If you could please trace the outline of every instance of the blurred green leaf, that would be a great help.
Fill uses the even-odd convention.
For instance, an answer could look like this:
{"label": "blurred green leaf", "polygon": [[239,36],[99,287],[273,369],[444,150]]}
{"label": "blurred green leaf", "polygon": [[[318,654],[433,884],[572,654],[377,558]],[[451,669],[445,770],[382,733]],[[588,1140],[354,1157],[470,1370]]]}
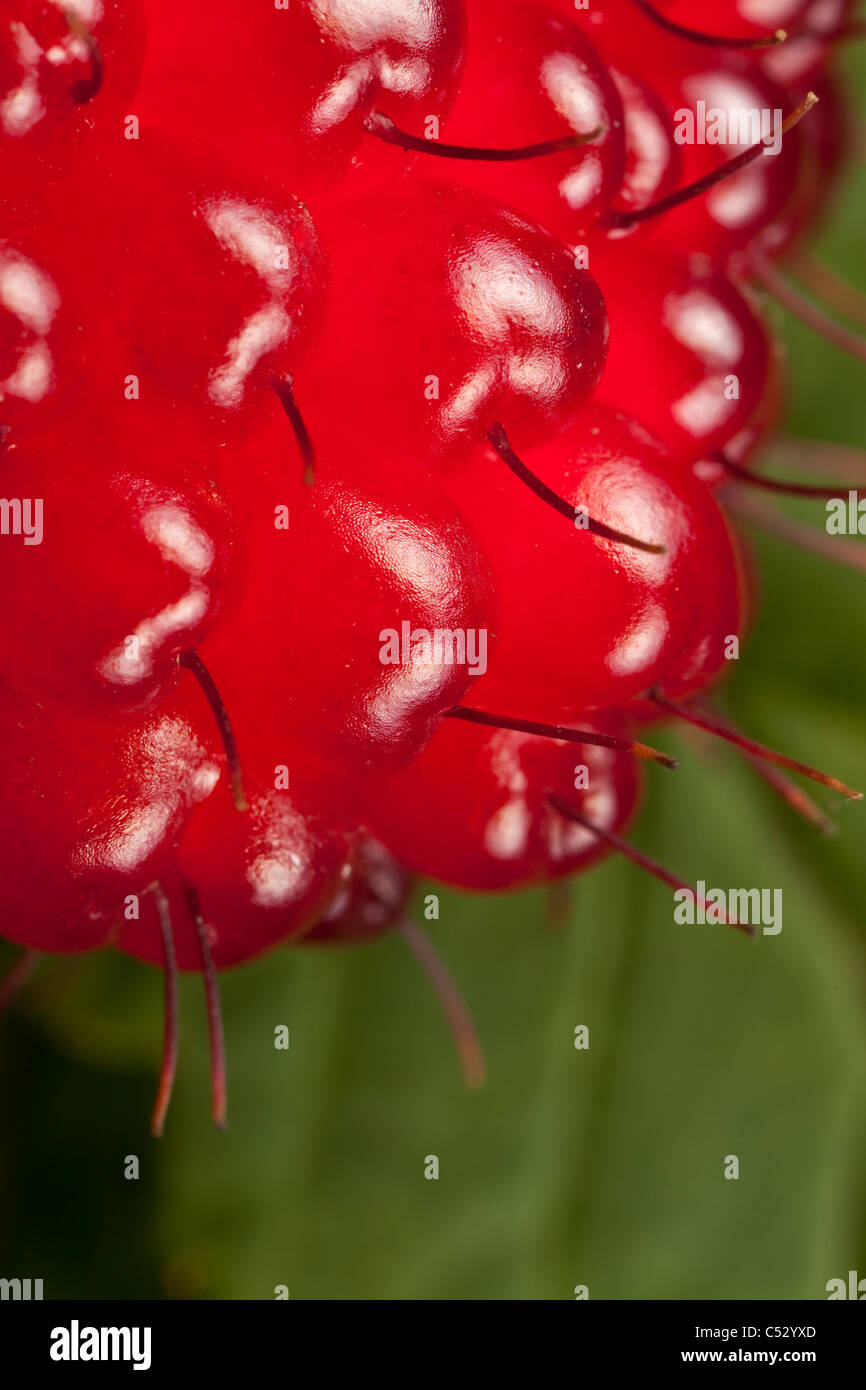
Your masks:
{"label": "blurred green leaf", "polygon": [[[866,1040],[846,915],[825,899],[820,872],[802,856],[798,840],[755,794],[752,773],[731,758],[694,763],[676,785],[654,787],[653,819],[642,824],[642,842],[713,885],[783,887],[785,912],[783,933],[750,943],[729,928],[674,926],[670,894],[628,866],[607,866],[578,884],[575,918],[565,932],[548,927],[538,895],[484,904],[448,895],[437,937],[477,1009],[490,1061],[490,1086],[480,1097],[462,1094],[440,1019],[398,940],[351,954],[265,962],[231,982],[233,1125],[226,1142],[202,1132],[204,1097],[183,1088],[168,1145],[163,1237],[211,1272],[205,1287],[215,1297],[269,1297],[275,1284],[287,1283],[296,1298],[567,1298],[580,1282],[596,1297],[821,1297],[828,1277],[857,1264],[856,1215],[861,1195],[856,1155]],[[282,1021],[293,1030],[290,1053],[273,1053],[273,1026]],[[438,1183],[422,1176],[427,1154],[440,1157]],[[739,1182],[722,1177],[728,1154],[740,1158]],[[589,1025],[589,1051],[574,1049],[574,1028]]]}

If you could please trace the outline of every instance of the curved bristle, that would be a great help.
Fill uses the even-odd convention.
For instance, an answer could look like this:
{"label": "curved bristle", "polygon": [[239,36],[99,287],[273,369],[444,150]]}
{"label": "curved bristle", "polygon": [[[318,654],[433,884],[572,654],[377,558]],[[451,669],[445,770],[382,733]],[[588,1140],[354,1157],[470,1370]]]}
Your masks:
{"label": "curved bristle", "polygon": [[755,473],[732,460],[726,453],[720,452],[713,457],[736,481],[745,483],[763,490],[781,494],[824,500],[836,498],[849,491],[849,484],[836,483],[809,484],[791,480],[782,480]]}
{"label": "curved bristle", "polygon": [[155,884],[150,890],[155,900],[163,944],[164,1014],[163,1050],[159,1082],[151,1119],[151,1133],[156,1137],[162,1137],[167,1113],[170,1103],[175,1079],[178,1051],[178,976],[176,954],[169,901],[161,885]]}
{"label": "curved bristle", "polygon": [[678,763],[677,759],[645,744],[616,736],[589,730],[578,730],[568,727],[486,712],[465,706],[457,706],[442,716],[494,728],[514,731],[548,739],[609,748],[613,750],[655,762],[669,770],[676,770]]}
{"label": "curved bristle", "polygon": [[241,768],[236,741],[230,720],[216,684],[204,663],[195,651],[187,650],[180,653],[178,659],[180,665],[194,676],[201,688],[216,719],[226,755],[230,788],[235,808],[240,812],[248,811],[248,806],[243,787]]}
{"label": "curved bristle", "polygon": [[866,546],[850,537],[830,535],[825,531],[797,520],[769,506],[750,493],[742,493],[730,502],[731,509],[744,519],[764,531],[805,551],[816,554],[821,558],[859,572],[866,572]]}
{"label": "curved bristle", "polygon": [[316,458],[315,448],[295,396],[293,380],[289,375],[273,382],[273,389],[290,424],[298,445],[304,467],[304,483],[309,486],[314,482]]}
{"label": "curved bristle", "polygon": [[646,221],[654,219],[703,195],[719,184],[743,170],[760,157],[766,149],[794,128],[817,103],[820,98],[813,92],[809,92],[798,106],[768,138],[763,138],[754,145],[694,182],[645,207],[631,211],[609,209],[600,220],[600,225],[611,231],[627,231]]}
{"label": "curved bristle", "polygon": [[863,793],[851,788],[837,778],[811,766],[781,753],[746,736],[717,718],[702,711],[669,699],[660,690],[654,689],[649,696],[662,710],[734,745],[747,755],[764,760],[777,766],[800,774],[835,791],[847,799],[856,801],[863,800]]}
{"label": "curved bristle", "polygon": [[[582,826],[643,870],[674,890],[692,894],[696,902],[706,910],[708,906],[706,899],[684,881],[628,841],[591,820],[556,794],[548,793],[547,800],[549,806],[563,816]],[[720,924],[731,926],[752,937],[756,934],[753,926],[739,922],[720,909],[715,908]]]}
{"label": "curved bristle", "polygon": [[586,531],[598,537],[650,554],[665,554],[665,547],[638,539],[594,519],[562,497],[534,474],[512,448],[505,430],[500,423],[495,423],[488,432],[487,438],[501,459],[515,476],[529,488],[538,498],[567,519],[577,529]]}
{"label": "curved bristle", "polygon": [[841,350],[861,361],[866,361],[866,339],[854,330],[839,322],[802,292],[781,272],[773,264],[763,251],[755,250],[751,256],[751,262],[755,273],[763,286],[786,309],[820,336]]}
{"label": "curved bristle", "polygon": [[693,29],[680,24],[666,16],[647,0],[631,0],[634,5],[651,21],[675,36],[696,44],[714,48],[743,50],[764,49],[775,47],[787,41],[789,34],[784,28],[777,29],[772,35],[747,37],[743,36],[722,36]]}
{"label": "curved bristle", "polygon": [[830,267],[802,248],[798,248],[792,263],[796,278],[804,284],[811,295],[818,300],[830,305],[838,313],[866,327],[866,294],[847,281]]}
{"label": "curved bristle", "polygon": [[575,133],[524,146],[506,148],[467,146],[447,143],[413,135],[401,129],[383,112],[376,110],[367,117],[364,124],[367,131],[385,143],[396,146],[403,150],[445,159],[479,162],[508,163],[542,158],[586,145],[598,139],[605,132],[600,126],[587,133]]}
{"label": "curved bristle", "polygon": [[208,1016],[211,1068],[212,1116],[215,1127],[226,1129],[227,1097],[227,1081],[224,1030],[217,977],[207,933],[207,928],[202,915],[198,894],[194,887],[188,885],[184,890],[188,911],[196,933],[201,960]]}
{"label": "curved bristle", "polygon": [[415,922],[404,922],[400,929],[401,934],[424,971],[439,1002],[453,1038],[465,1085],[469,1089],[481,1089],[486,1078],[486,1062],[477,1031],[469,1009],[451,973],[440,957],[428,935]]}

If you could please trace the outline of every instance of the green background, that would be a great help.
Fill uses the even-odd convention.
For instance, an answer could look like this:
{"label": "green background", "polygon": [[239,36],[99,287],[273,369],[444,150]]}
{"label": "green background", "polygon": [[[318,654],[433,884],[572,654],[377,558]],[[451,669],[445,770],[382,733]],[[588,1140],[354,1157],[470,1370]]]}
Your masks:
{"label": "green background", "polygon": [[[725,928],[674,926],[669,892],[620,860],[577,880],[570,923],[551,926],[543,893],[481,900],[444,892],[435,940],[471,1002],[488,1057],[489,1081],[483,1093],[464,1092],[444,1025],[428,986],[400,938],[353,950],[280,952],[221,978],[229,1054],[230,1131],[217,1134],[209,1123],[206,1018],[198,980],[182,981],[181,1070],[164,1141],[147,1136],[162,1034],[159,973],[113,954],[48,961],[0,1026],[0,1275],[43,1278],[46,1297],[270,1298],[284,1284],[293,1298],[568,1299],[584,1283],[593,1298],[823,1298],[828,1279],[866,1268],[866,1010],[864,1004],[865,809],[832,805],[840,833],[828,840],[797,819],[735,753],[697,734],[681,740],[666,730],[663,742],[684,758],[676,778],[655,769],[635,840],[693,881],[784,889],[784,931],[752,942]],[[726,709],[754,734],[866,788],[866,738],[863,576],[768,539],[756,540],[764,584],[761,613],[726,693]],[[864,368],[773,309],[790,349],[791,432],[859,446],[864,422]],[[852,163],[835,210],[814,246],[826,262],[862,286],[866,170]],[[783,503],[786,510],[822,526],[823,505]],[[290,1051],[274,1050],[275,1025],[290,1027]],[[139,1155],[141,1179],[124,1180],[124,1158]],[[739,1157],[739,1181],[724,1180],[725,1155]],[[439,1156],[440,1180],[424,1180],[426,1155]],[[576,1025],[590,1027],[590,1049],[574,1049]],[[866,77],[864,54],[850,54],[850,77]]]}

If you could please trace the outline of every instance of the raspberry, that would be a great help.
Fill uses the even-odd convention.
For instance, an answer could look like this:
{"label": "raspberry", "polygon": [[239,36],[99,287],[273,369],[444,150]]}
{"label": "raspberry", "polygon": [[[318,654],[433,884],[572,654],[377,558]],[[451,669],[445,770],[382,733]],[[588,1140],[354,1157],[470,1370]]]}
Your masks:
{"label": "raspberry", "polygon": [[593,247],[591,266],[604,295],[611,326],[611,348],[598,396],[645,424],[675,458],[691,463],[711,456],[733,444],[736,458],[745,458],[774,424],[779,390],[772,338],[754,299],[715,265],[698,256],[688,257],[654,249],[651,257],[638,242]]}
{"label": "raspberry", "polygon": [[206,451],[195,461],[161,458],[162,439],[106,419],[95,463],[90,419],[79,414],[61,428],[55,425],[0,449],[5,489],[15,498],[39,499],[40,535],[8,549],[3,567],[8,599],[0,615],[0,672],[15,688],[85,713],[131,710],[152,706],[176,681],[178,653],[199,643],[242,590],[240,543],[232,514],[210,478]]}
{"label": "raspberry", "polygon": [[[749,0],[715,0],[712,9],[712,34],[727,38],[734,47],[741,43],[777,37],[780,31],[796,29],[808,9],[808,0],[775,0],[771,3],[757,6]],[[638,5],[649,16],[654,15],[675,25],[680,25],[699,33],[706,31],[708,27],[707,6],[699,0],[655,0],[654,4]],[[764,48],[755,48],[755,53],[764,53]]]}
{"label": "raspberry", "polygon": [[674,194],[683,183],[681,148],[677,143],[665,102],[649,83],[641,80],[632,73],[623,73],[614,63],[609,69],[619,92],[623,107],[623,129],[625,164],[622,183],[610,205],[612,209],[624,214],[651,207]]}
{"label": "raspberry", "polygon": [[[336,774],[295,755],[292,761],[292,796],[275,791],[273,773],[245,776],[248,813],[238,815],[224,786],[208,797],[183,839],[174,870],[161,877],[169,898],[178,968],[196,971],[202,969],[201,948],[187,895],[192,888],[206,925],[213,962],[220,969],[249,959],[278,942],[302,934],[319,919],[337,890],[339,873],[348,856],[348,834],[334,823],[333,807],[340,803]],[[153,898],[139,919],[122,923],[119,947],[138,957],[161,965],[165,955]]]}
{"label": "raspberry", "polygon": [[193,807],[207,798],[219,779],[219,766],[196,736],[193,725],[170,702],[138,722],[65,716],[62,720],[6,692],[3,700],[2,733],[8,780],[0,808],[0,835],[3,847],[2,900],[5,936],[41,950],[84,951],[112,940],[128,894],[138,894],[169,865]]}
{"label": "raspberry", "polygon": [[575,135],[582,141],[576,148],[512,164],[479,159],[452,162],[447,176],[511,205],[569,245],[576,244],[621,189],[625,164],[622,105],[616,83],[582,28],[547,7],[494,0],[474,0],[468,8],[467,61],[456,100],[441,129],[441,140],[482,149],[496,145],[519,147]]}
{"label": "raspberry", "polygon": [[[398,858],[416,872],[473,891],[502,891],[552,880],[584,869],[605,855],[605,847],[591,831],[570,823],[549,804],[553,794],[580,808],[603,829],[622,831],[635,815],[640,794],[640,779],[635,761],[609,749],[578,744],[565,745],[509,730],[482,731],[467,723],[451,722],[442,726],[423,755],[404,772],[371,785],[365,813],[374,832]],[[620,737],[628,732],[623,718],[609,717],[590,721],[588,726]],[[439,828],[432,838],[425,829],[432,822]]]}
{"label": "raspberry", "polygon": [[0,10],[0,151],[4,172],[18,186],[44,182],[60,176],[84,161],[120,118],[138,85],[144,54],[144,12],[139,0],[105,0],[97,6],[78,0],[4,0]]}
{"label": "raspberry", "polygon": [[[381,111],[399,124],[420,124],[428,112],[441,113],[455,89],[463,61],[463,7],[454,0],[394,0],[368,14],[355,0],[296,0],[281,9],[269,3],[246,6],[241,23],[234,0],[215,0],[209,6],[204,53],[199,19],[165,0],[148,3],[149,56],[138,101],[145,123],[172,135],[182,131],[191,149],[213,149],[226,158],[303,192],[338,181],[355,149],[368,139],[364,121],[372,111]],[[201,87],[189,78],[204,62],[207,73],[207,101],[201,101]],[[250,95],[239,107],[238,89]]]}
{"label": "raspberry", "polygon": [[[479,1085],[485,1066],[468,1012],[433,945],[409,913],[414,873],[484,894],[559,883],[617,851],[675,889],[682,881],[622,838],[638,812],[647,760],[674,770],[676,759],[634,737],[639,727],[674,719],[735,745],[798,813],[825,829],[825,816],[789,772],[856,799],[847,785],[734,729],[705,702],[744,637],[756,581],[723,505],[737,486],[822,498],[829,486],[765,477],[753,459],[782,409],[782,363],[747,282],[759,280],[836,342],[866,357],[862,340],[807,303],[772,262],[801,239],[829,198],[846,141],[831,57],[852,24],[847,0],[721,0],[712,10],[687,0],[606,0],[584,12],[567,0],[392,0],[208,6],[209,25],[167,3],[149,3],[147,53],[138,4],[0,0],[0,151],[9,186],[0,220],[0,554],[8,595],[0,621],[0,729],[8,766],[0,814],[4,932],[26,950],[0,994],[4,1003],[41,951],[79,952],[110,945],[164,970],[164,1052],[152,1128],[162,1134],[177,1061],[178,969],[202,974],[208,1007],[214,1122],[226,1123],[227,1075],[217,974],[281,945],[324,948],[400,935],[424,969],[451,1025],[467,1082]],[[774,112],[771,131],[730,125],[741,107]],[[717,140],[688,135],[710,106],[726,131]]]}
{"label": "raspberry", "polygon": [[302,940],[303,945],[331,945],[364,942],[398,926],[405,916],[412,883],[411,874],[382,844],[368,836],[358,836],[341,871],[339,884],[328,909]]}
{"label": "raspberry", "polygon": [[[714,186],[646,221],[651,236],[675,246],[708,253],[722,262],[760,237],[777,246],[787,234],[784,219],[802,173],[804,142],[801,128],[790,130],[782,140],[777,129],[797,104],[746,52],[693,42],[676,35],[660,45],[657,22],[638,13],[646,8],[629,0],[610,0],[591,16],[591,34],[603,58],[627,77],[647,83],[661,96],[680,156],[681,187],[690,188],[726,173]],[[750,112],[781,113],[767,129],[741,119]],[[747,151],[762,155],[761,139],[778,139],[772,158],[750,158]],[[629,226],[635,212],[616,214],[610,225]],[[748,161],[747,167],[728,173],[728,168],[737,157]],[[643,207],[642,218],[665,207],[661,202]]]}
{"label": "raspberry", "polygon": [[31,228],[6,206],[0,226],[0,427],[6,428],[42,426],[80,406],[87,390],[90,356],[87,345],[80,342],[80,318],[74,290],[74,272],[66,279],[53,254],[34,244],[38,239]]}
{"label": "raspberry", "polygon": [[[303,745],[356,771],[400,766],[421,751],[440,716],[459,702],[490,661],[496,634],[496,602],[489,571],[471,529],[442,490],[432,488],[413,458],[354,445],[321,452],[316,485],[306,488],[285,447],[283,421],[276,415],[246,449],[226,462],[226,490],[244,531],[255,538],[245,599],[199,648],[233,718],[255,713],[276,750]],[[442,660],[435,660],[436,633],[446,645]],[[236,659],[239,649],[248,653],[242,666]],[[465,638],[452,645],[451,633]]]}
{"label": "raspberry", "polygon": [[[737,568],[725,519],[706,487],[685,468],[677,469],[644,430],[607,407],[590,404],[565,434],[527,456],[533,468],[576,506],[622,531],[643,531],[643,538],[658,545],[663,553],[646,554],[566,528],[545,509],[531,506],[516,480],[502,475],[491,448],[449,482],[451,493],[467,516],[472,517],[493,572],[501,610],[498,645],[489,673],[466,702],[490,711],[503,710],[538,720],[570,723],[583,708],[622,704],[682,668],[693,645],[707,648],[707,661],[722,665],[724,636],[739,632]],[[725,633],[705,630],[713,610],[707,601],[709,586],[732,601]]]}
{"label": "raspberry", "polygon": [[[237,431],[250,429],[250,414],[280,381],[288,380],[324,309],[327,271],[309,211],[292,195],[275,197],[245,177],[196,159],[147,135],[139,142],[120,141],[74,179],[42,193],[37,207],[47,230],[62,218],[68,229],[60,249],[49,235],[41,258],[51,275],[63,274],[66,282],[98,281],[103,289],[96,303],[77,308],[84,321],[75,327],[91,353],[90,376],[115,401],[154,410],[156,403],[176,411],[194,411],[224,439],[232,420]],[[70,218],[69,199],[73,191],[78,205]]]}
{"label": "raspberry", "polygon": [[[362,194],[356,200],[335,200],[319,221],[333,264],[332,309],[327,332],[297,380],[311,427],[324,433],[336,386],[343,418],[355,434],[394,443],[404,450],[453,458],[466,454],[498,420],[518,449],[559,431],[599,381],[607,350],[607,323],[601,298],[592,277],[576,268],[562,245],[509,209],[472,191],[421,179],[381,195]],[[358,275],[356,227],[363,226],[369,250]],[[365,351],[358,352],[358,325],[363,325]]]}
{"label": "raspberry", "polygon": [[799,24],[793,26],[787,42],[761,54],[761,65],[778,81],[797,91],[804,91],[817,78],[832,59],[834,42],[846,36],[848,26],[852,21],[853,0],[809,0],[803,11]]}

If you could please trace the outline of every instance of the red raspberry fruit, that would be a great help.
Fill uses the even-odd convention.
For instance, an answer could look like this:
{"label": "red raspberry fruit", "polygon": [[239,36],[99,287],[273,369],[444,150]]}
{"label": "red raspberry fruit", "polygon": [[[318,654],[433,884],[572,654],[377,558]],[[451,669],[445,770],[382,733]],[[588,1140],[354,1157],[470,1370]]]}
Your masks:
{"label": "red raspberry fruit", "polygon": [[118,130],[125,106],[137,88],[144,54],[144,12],[139,0],[103,0],[95,5],[86,0],[2,0],[0,7],[0,160],[6,177],[12,176],[17,187],[57,178],[94,149],[96,131]]}
{"label": "red raspberry fruit", "polygon": [[[340,827],[338,809],[343,796],[337,773],[294,753],[290,762],[290,788],[275,789],[273,761],[249,756],[249,740],[244,757],[247,810],[237,811],[224,785],[219,786],[193,816],[173,863],[160,877],[169,902],[178,968],[201,972],[203,963],[195,913],[200,911],[215,968],[231,967],[306,931],[321,917],[337,890],[350,845],[348,831]],[[156,902],[151,897],[139,920],[123,921],[118,945],[128,953],[161,966],[166,961]]]}
{"label": "red raspberry fruit", "polygon": [[414,460],[357,444],[322,454],[315,486],[306,488],[285,447],[285,424],[277,415],[244,451],[235,450],[226,461],[225,488],[249,542],[251,570],[243,603],[199,648],[234,722],[250,712],[283,743],[310,748],[320,757],[359,771],[399,766],[415,757],[427,742],[439,717],[458,703],[483,674],[492,653],[497,618],[490,574],[472,532],[446,495],[431,486]]}
{"label": "red raspberry fruit", "polygon": [[[747,40],[770,38],[780,30],[796,29],[808,8],[809,0],[756,0],[714,0],[710,8],[703,0],[654,0],[653,8],[664,18],[698,32],[711,30],[712,35]],[[755,53],[763,53],[764,49],[756,49]]]}
{"label": "red raspberry fruit", "polygon": [[[651,555],[563,526],[560,519],[531,499],[516,480],[504,474],[490,447],[448,481],[452,497],[474,524],[493,571],[501,610],[498,646],[488,675],[465,699],[474,707],[555,723],[572,721],[580,710],[607,703],[622,704],[681,668],[710,617],[704,606],[707,588],[731,598],[728,633],[738,633],[737,566],[727,522],[702,481],[669,459],[643,429],[604,405],[590,404],[565,434],[527,455],[534,470],[576,508],[664,548]],[[719,665],[724,657],[720,647],[712,654]]]}
{"label": "red raspberry fruit", "polygon": [[[85,323],[79,335],[91,352],[91,386],[113,402],[126,400],[132,409],[154,410],[159,403],[200,413],[202,423],[212,422],[223,437],[232,418],[248,430],[250,411],[290,375],[325,307],[326,268],[308,209],[289,193],[275,198],[247,180],[146,136],[139,142],[121,140],[79,176],[41,194],[37,207],[46,267],[79,284],[100,284],[100,295],[88,298]],[[67,234],[58,248],[50,228],[64,224]]]}
{"label": "red raspberry fruit", "polygon": [[[453,457],[466,454],[498,420],[518,450],[557,433],[596,385],[604,365],[608,328],[601,297],[591,276],[577,268],[563,247],[512,211],[466,189],[418,180],[387,193],[334,202],[321,218],[322,235],[333,261],[332,309],[326,335],[298,377],[299,396],[315,438],[323,434],[338,402],[340,419],[359,437],[414,453]],[[365,256],[358,263],[357,228],[364,228]]]}
{"label": "red raspberry fruit", "polygon": [[82,402],[90,369],[89,348],[84,338],[80,305],[76,304],[74,269],[66,277],[59,266],[56,248],[37,249],[35,243],[43,239],[6,205],[0,215],[0,430],[34,427],[69,412]]}
{"label": "red raspberry fruit", "polygon": [[[419,126],[429,113],[443,114],[458,79],[463,55],[463,5],[456,0],[390,0],[384,5],[359,5],[356,0],[296,0],[278,8],[269,0],[255,0],[240,13],[232,0],[211,0],[204,43],[199,18],[167,0],[148,0],[149,56],[138,104],[147,123],[175,136],[180,130],[192,148],[213,149],[238,165],[302,190],[338,179],[356,148],[366,138],[365,119],[374,110],[383,112],[399,125]],[[207,98],[190,75],[201,68],[207,72]]]}
{"label": "red raspberry fruit", "polygon": [[776,360],[771,335],[752,298],[720,269],[702,257],[678,255],[635,240],[592,249],[591,266],[604,294],[611,325],[611,346],[598,397],[644,423],[675,458],[691,463],[731,446],[736,459],[744,459],[775,421],[778,392]]}
{"label": "red raspberry fruit", "polygon": [[90,714],[148,707],[164,695],[178,676],[178,653],[199,643],[222,612],[239,597],[242,564],[236,525],[212,479],[213,452],[200,447],[188,459],[176,453],[177,439],[120,428],[119,411],[94,439],[92,418],[81,416],[0,449],[4,492],[39,515],[39,536],[4,539],[4,575],[7,599],[0,613],[0,673],[16,688]]}
{"label": "red raspberry fruit", "polygon": [[358,836],[353,844],[349,858],[343,866],[337,891],[329,907],[316,925],[300,940],[302,945],[336,945],[359,944],[395,928],[404,920],[412,885],[412,876],[380,842],[367,836]]}
{"label": "red raspberry fruit", "polygon": [[[635,760],[609,749],[587,745],[558,743],[507,730],[487,730],[455,721],[442,725],[424,754],[406,771],[369,786],[365,810],[372,830],[403,863],[416,872],[471,891],[503,891],[551,881],[583,869],[605,855],[607,849],[596,834],[566,819],[550,805],[549,797],[554,794],[580,809],[605,830],[622,831],[636,812],[640,789],[640,773]],[[628,735],[623,718],[593,715],[582,726],[619,736]]]}
{"label": "red raspberry fruit", "polygon": [[127,895],[141,893],[170,863],[193,806],[209,795],[219,778],[219,765],[197,738],[189,721],[171,703],[136,723],[67,717],[60,720],[30,702],[14,700],[5,692],[1,720],[6,773],[4,795],[0,804],[0,844],[3,848],[0,890],[5,935],[21,944],[48,951],[80,951],[102,945],[114,937]]}
{"label": "red raspberry fruit", "polygon": [[[441,142],[484,149],[544,146],[575,135],[584,140],[595,133],[591,142],[516,162],[480,158],[450,161],[446,177],[497,198],[543,226],[569,245],[575,244],[619,192],[625,166],[622,104],[615,82],[583,30],[546,5],[497,0],[473,0],[468,7],[467,62],[455,104],[441,128]],[[437,142],[431,141],[427,152],[435,153]]]}

